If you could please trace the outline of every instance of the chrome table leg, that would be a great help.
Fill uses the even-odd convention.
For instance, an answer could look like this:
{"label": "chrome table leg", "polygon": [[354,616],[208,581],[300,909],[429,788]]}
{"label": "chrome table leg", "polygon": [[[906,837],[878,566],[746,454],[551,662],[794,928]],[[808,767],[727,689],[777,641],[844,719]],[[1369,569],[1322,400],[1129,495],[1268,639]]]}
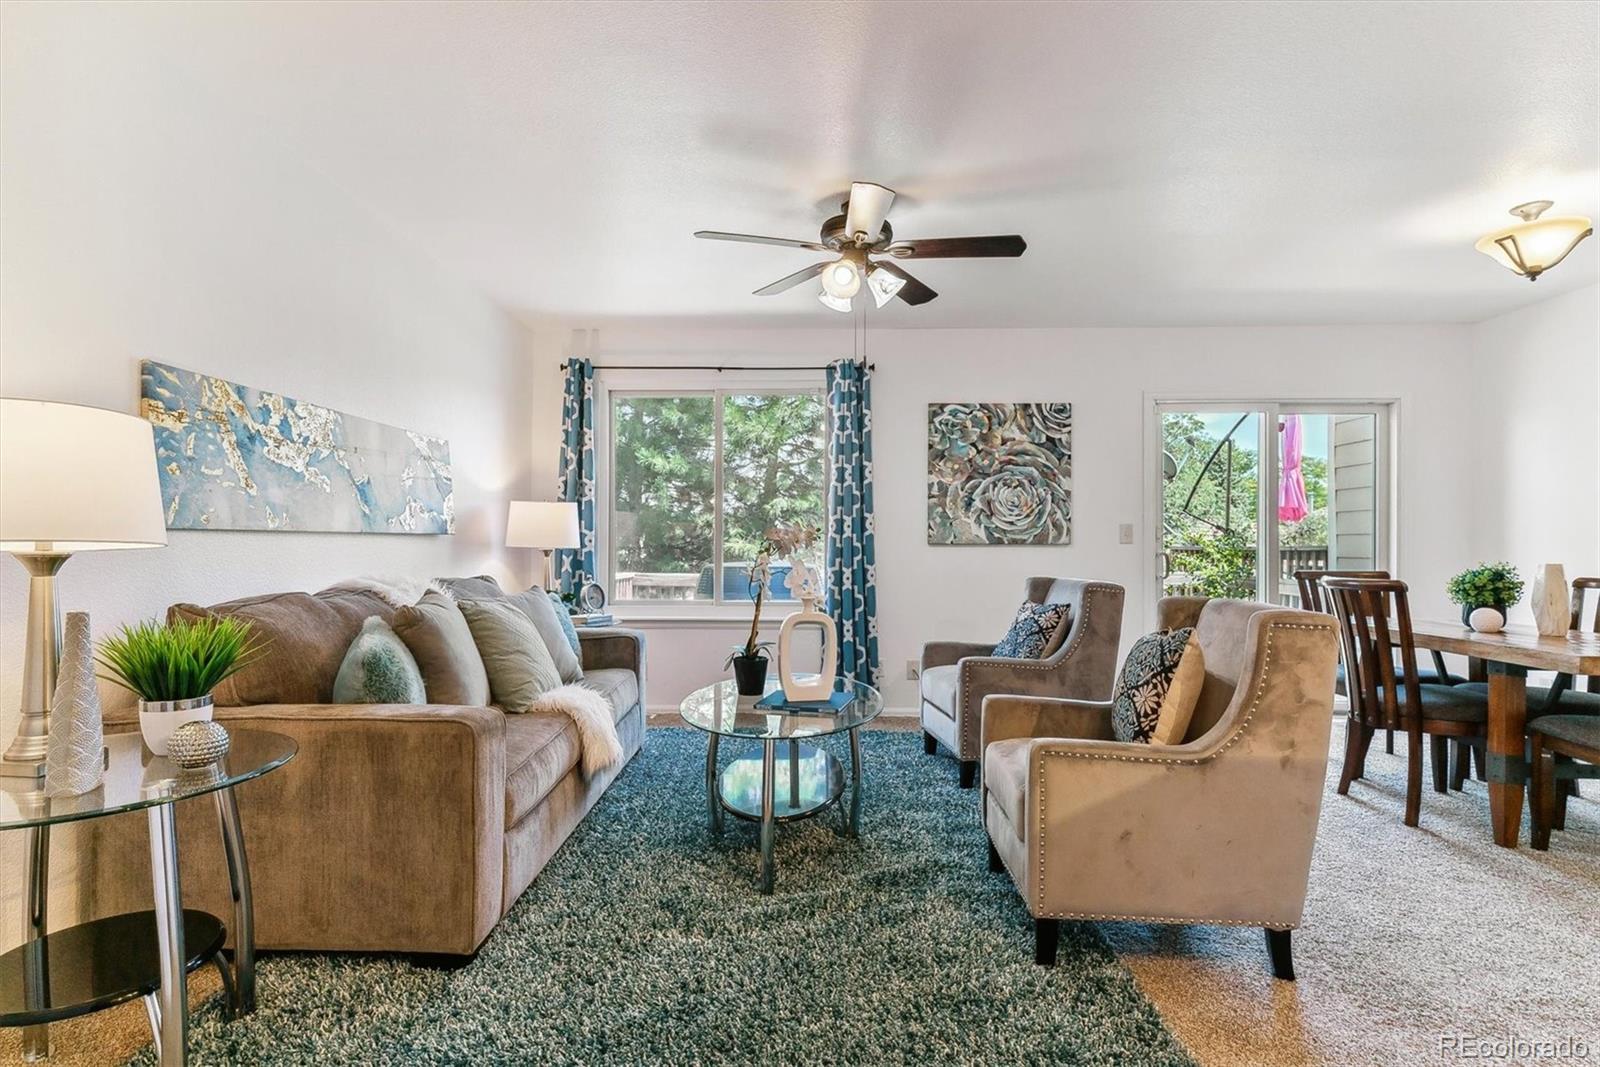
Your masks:
{"label": "chrome table leg", "polygon": [[147,813],[161,983],[157,998],[160,1028],[158,1042],[160,1067],[181,1067],[186,1060],[187,1002],[184,933],[174,806],[170,801],[149,806]]}
{"label": "chrome table leg", "polygon": [[852,770],[851,803],[849,819],[849,832],[851,836],[858,836],[862,796],[862,765],[859,732],[858,728],[849,730],[849,736]]}
{"label": "chrome table leg", "polygon": [[706,783],[708,810],[710,828],[713,833],[721,833],[723,825],[723,814],[719,795],[718,764],[719,734],[711,731],[708,735],[708,744],[706,768]]}
{"label": "chrome table leg", "polygon": [[160,1006],[157,1000],[157,994],[145,994],[142,999],[151,1031],[154,1049],[159,1060],[161,1055],[162,1045],[161,1015]]}
{"label": "chrome table leg", "polygon": [[775,776],[776,740],[763,740],[762,785],[762,815],[760,827],[760,891],[765,894],[773,893],[775,878],[774,846],[775,842]]}
{"label": "chrome table leg", "polygon": [[253,912],[250,876],[244,839],[233,788],[229,787],[214,793],[228,869],[234,908],[234,955],[231,1009],[234,1015],[249,1014],[255,1007]]}
{"label": "chrome table leg", "polygon": [[[47,932],[50,826],[33,826],[26,830],[25,844],[28,879],[24,939],[29,942],[43,938]],[[37,1062],[47,1059],[51,1053],[49,1025],[43,1024],[23,1028],[22,1034],[22,1057],[25,1062]],[[47,995],[44,986],[48,976],[43,973],[33,973],[25,973],[25,995],[43,1005]],[[29,954],[30,963],[42,967],[42,958],[35,954]]]}
{"label": "chrome table leg", "polygon": [[788,761],[790,792],[790,811],[800,808],[799,741],[792,739],[788,743]]}

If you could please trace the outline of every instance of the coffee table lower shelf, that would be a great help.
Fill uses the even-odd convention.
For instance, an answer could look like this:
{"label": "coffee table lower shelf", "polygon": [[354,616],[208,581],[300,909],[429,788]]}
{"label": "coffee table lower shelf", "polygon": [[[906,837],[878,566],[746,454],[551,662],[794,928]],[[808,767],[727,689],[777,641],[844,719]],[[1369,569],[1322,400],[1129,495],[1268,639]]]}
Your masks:
{"label": "coffee table lower shelf", "polygon": [[[825,749],[792,741],[777,743],[777,754],[774,763],[773,803],[775,821],[782,822],[809,817],[841,799],[846,776],[841,761]],[[719,775],[718,799],[724,809],[737,817],[756,822],[762,820],[762,755],[754,754],[734,759]]]}

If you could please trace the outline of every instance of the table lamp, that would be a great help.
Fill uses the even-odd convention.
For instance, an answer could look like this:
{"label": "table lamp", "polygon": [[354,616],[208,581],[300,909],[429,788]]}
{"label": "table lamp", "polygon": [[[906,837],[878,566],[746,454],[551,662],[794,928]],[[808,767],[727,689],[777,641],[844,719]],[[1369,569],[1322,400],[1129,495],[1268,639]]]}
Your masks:
{"label": "table lamp", "polygon": [[544,551],[544,589],[551,589],[553,576],[552,559],[553,551],[559,549],[575,549],[580,547],[578,505],[574,502],[552,502],[512,501],[510,505],[506,541],[508,547],[538,548]]}
{"label": "table lamp", "polygon": [[50,704],[56,683],[62,627],[54,577],[72,554],[85,551],[163,547],[167,540],[152,428],[147,421],[124,413],[69,404],[0,397],[0,551],[11,553],[30,575],[22,685],[21,719],[16,736],[0,758],[0,777],[42,778],[45,772]]}

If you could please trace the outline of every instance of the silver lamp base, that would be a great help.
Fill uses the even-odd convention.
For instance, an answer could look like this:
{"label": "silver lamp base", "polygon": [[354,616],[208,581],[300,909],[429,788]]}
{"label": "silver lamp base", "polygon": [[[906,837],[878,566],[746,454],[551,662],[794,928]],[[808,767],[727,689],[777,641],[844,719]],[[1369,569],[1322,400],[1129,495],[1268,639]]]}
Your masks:
{"label": "silver lamp base", "polygon": [[12,553],[29,574],[29,593],[22,686],[21,717],[16,736],[0,758],[0,777],[42,780],[45,776],[50,705],[55,687],[62,635],[62,619],[56,593],[56,575],[70,556],[66,553]]}

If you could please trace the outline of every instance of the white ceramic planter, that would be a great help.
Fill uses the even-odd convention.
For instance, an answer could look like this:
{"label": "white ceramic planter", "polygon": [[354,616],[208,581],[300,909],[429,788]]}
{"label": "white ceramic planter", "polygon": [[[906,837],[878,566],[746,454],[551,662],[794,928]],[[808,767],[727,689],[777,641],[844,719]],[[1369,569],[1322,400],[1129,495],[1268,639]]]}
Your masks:
{"label": "white ceramic planter", "polygon": [[141,733],[145,746],[153,753],[160,756],[166,756],[170,735],[180,726],[191,721],[212,721],[214,709],[213,697],[208,695],[203,697],[185,700],[158,702],[139,701],[139,718]]}

